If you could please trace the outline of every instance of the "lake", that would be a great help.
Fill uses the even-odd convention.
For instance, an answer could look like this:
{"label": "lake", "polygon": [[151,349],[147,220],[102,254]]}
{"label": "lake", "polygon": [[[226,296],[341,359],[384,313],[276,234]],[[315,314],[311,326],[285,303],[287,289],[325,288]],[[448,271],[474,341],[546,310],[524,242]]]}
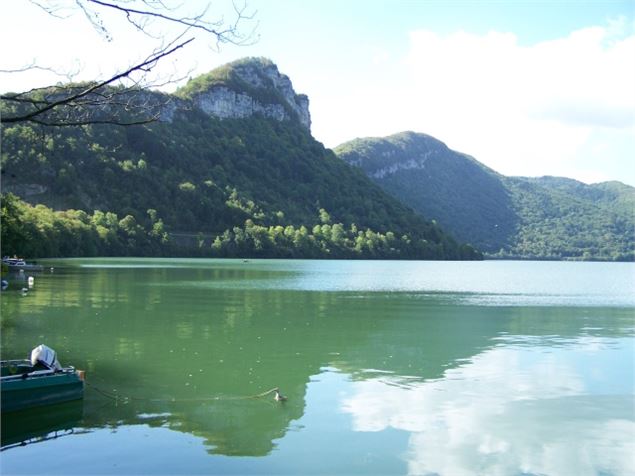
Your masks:
{"label": "lake", "polygon": [[[87,370],[84,400],[2,417],[1,474],[252,474],[627,475],[635,474],[635,265],[631,263],[524,262],[500,261],[462,262],[321,261],[154,259],[76,259],[48,261],[25,297],[19,290],[28,283],[15,278],[1,300],[2,359],[26,357],[41,342],[57,350],[60,363]],[[268,391],[277,386],[289,400],[278,403]]]}

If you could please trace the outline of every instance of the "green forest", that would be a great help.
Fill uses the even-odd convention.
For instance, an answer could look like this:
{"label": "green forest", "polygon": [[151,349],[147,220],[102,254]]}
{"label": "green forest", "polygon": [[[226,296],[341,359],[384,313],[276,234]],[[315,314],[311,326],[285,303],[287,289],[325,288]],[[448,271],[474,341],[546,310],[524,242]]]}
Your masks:
{"label": "green forest", "polygon": [[471,243],[491,258],[524,259],[634,261],[635,256],[635,188],[618,182],[607,182],[589,185],[571,179],[555,177],[528,178],[503,176],[480,163],[472,157],[454,151],[433,137],[417,133],[406,132],[383,138],[357,139],[337,147],[335,151],[345,161],[363,171],[387,192],[422,215],[433,220],[459,240]]}
{"label": "green forest", "polygon": [[331,224],[329,215],[324,209],[320,210],[321,225],[315,225],[312,229],[302,226],[297,228],[292,225],[261,226],[248,219],[242,227],[234,227],[215,237],[208,247],[202,234],[194,247],[183,247],[174,242],[154,209],[147,210],[147,216],[140,223],[130,214],[120,219],[115,213],[95,211],[91,214],[81,210],[55,211],[41,204],[32,206],[12,194],[4,194],[2,198],[1,222],[3,254],[35,257],[130,256],[186,256],[221,257],[348,259],[437,259],[441,256],[450,256],[454,259],[481,259],[480,255],[472,247],[465,245],[456,248],[453,241],[430,242],[424,239],[414,239],[407,235],[397,237],[390,231],[384,234],[369,229],[361,230],[353,225],[346,229],[342,223]]}
{"label": "green forest", "polygon": [[[171,119],[127,127],[102,124],[56,127],[22,123],[3,127],[1,166],[3,191],[2,218],[2,253],[34,257],[81,256],[233,256],[256,257],[436,259],[481,259],[481,254],[470,246],[461,244],[372,183],[362,172],[348,165],[312,137],[309,131],[296,120],[280,121],[259,116],[241,119],[218,119],[205,114],[182,94]],[[193,80],[188,90],[209,79]],[[217,77],[227,74],[225,69],[210,76]],[[271,101],[281,99],[271,92]]]}

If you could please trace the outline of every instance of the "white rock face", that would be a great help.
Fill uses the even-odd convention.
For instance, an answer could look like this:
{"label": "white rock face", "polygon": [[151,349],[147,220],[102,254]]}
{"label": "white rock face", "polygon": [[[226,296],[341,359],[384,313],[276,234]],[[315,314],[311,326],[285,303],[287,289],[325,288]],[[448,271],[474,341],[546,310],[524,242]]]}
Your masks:
{"label": "white rock face", "polygon": [[206,91],[195,96],[194,101],[205,113],[221,118],[246,118],[258,114],[281,121],[292,119],[297,119],[305,127],[310,130],[311,122],[309,110],[309,101],[306,95],[296,95],[289,77],[280,73],[274,63],[246,63],[234,66],[234,71],[238,78],[256,90],[268,91],[267,97],[279,97],[279,101],[269,103],[253,97],[246,92],[235,91],[225,86],[215,86]]}
{"label": "white rock face", "polygon": [[[425,169],[425,164],[434,151],[428,151],[422,156],[405,161],[393,164],[389,166],[376,170],[369,174],[370,177],[375,178],[383,178],[389,175],[391,175],[401,170],[420,169]],[[386,156],[393,154],[384,154]]]}
{"label": "white rock face", "polygon": [[217,87],[197,96],[196,101],[198,107],[208,114],[221,118],[246,118],[258,113],[262,114],[280,121],[289,118],[283,106],[279,104],[269,104],[263,105],[248,95],[243,93],[238,93],[226,87]]}

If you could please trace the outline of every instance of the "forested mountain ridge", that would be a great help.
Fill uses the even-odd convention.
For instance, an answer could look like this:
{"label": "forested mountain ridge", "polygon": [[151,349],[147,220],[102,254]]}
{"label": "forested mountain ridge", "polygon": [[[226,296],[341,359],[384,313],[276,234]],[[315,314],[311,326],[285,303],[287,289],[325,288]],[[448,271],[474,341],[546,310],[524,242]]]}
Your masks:
{"label": "forested mountain ridge", "polygon": [[386,137],[357,139],[338,146],[334,151],[345,161],[359,168],[386,191],[428,218],[434,220],[460,240],[471,243],[493,257],[548,259],[635,260],[635,189],[619,182],[607,182],[589,185],[571,179],[556,177],[529,178],[504,176],[483,165],[470,156],[453,151],[440,141],[424,134],[405,132]]}
{"label": "forested mountain ridge", "polygon": [[[347,165],[311,136],[307,96],[296,95],[289,80],[268,60],[250,58],[232,63],[193,80],[162,104],[161,120],[152,124],[125,127],[101,124],[57,128],[23,123],[2,128],[2,189],[39,208],[14,199],[5,200],[11,207],[3,207],[3,253],[21,253],[19,249],[8,250],[7,243],[16,247],[33,235],[50,243],[71,239],[74,230],[83,234],[75,254],[193,254],[218,256],[407,258],[454,259],[480,257],[470,246],[463,246],[374,185],[362,172]],[[179,232],[191,235],[197,249],[184,250],[174,238]],[[63,252],[50,245],[48,255],[68,254],[67,242]],[[4,216],[11,210],[20,216],[16,221]],[[82,211],[60,215],[65,209]],[[11,230],[22,240],[11,240]],[[39,252],[31,246],[30,254]]]}

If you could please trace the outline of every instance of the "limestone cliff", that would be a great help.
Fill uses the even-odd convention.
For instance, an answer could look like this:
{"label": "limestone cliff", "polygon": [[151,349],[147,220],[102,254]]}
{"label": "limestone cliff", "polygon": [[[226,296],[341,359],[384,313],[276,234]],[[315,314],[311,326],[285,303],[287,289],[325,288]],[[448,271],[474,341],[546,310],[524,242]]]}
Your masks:
{"label": "limestone cliff", "polygon": [[[310,131],[311,123],[308,96],[296,93],[288,76],[280,73],[276,65],[269,60],[260,58],[248,58],[230,63],[189,81],[185,86],[176,92],[181,99],[188,99],[207,114],[221,118],[246,118],[257,114],[278,120],[296,120]],[[166,117],[171,117],[173,110],[167,112]]]}

